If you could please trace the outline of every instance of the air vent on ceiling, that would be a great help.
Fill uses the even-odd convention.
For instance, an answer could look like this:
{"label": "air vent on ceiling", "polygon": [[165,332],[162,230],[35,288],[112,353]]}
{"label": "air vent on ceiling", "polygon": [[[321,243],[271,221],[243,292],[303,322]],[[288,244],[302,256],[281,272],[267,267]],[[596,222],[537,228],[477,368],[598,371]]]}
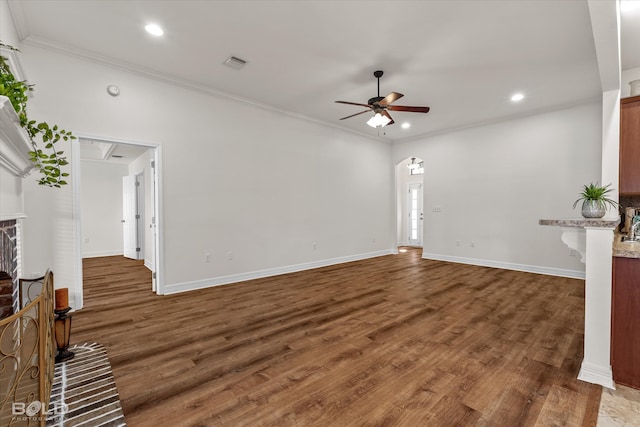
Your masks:
{"label": "air vent on ceiling", "polygon": [[115,158],[122,158],[125,156],[119,155],[113,155],[110,157]]}
{"label": "air vent on ceiling", "polygon": [[234,56],[230,56],[224,63],[224,65],[234,69],[239,70],[245,66],[247,62],[247,61],[244,60],[240,58]]}

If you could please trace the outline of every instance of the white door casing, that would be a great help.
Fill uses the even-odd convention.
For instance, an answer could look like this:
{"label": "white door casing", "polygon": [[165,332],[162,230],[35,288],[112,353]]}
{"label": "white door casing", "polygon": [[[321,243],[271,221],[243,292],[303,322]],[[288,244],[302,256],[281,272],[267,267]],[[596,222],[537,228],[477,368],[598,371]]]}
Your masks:
{"label": "white door casing", "polygon": [[152,183],[151,188],[153,192],[151,202],[152,224],[154,231],[153,235],[155,239],[153,243],[151,265],[153,285],[153,291],[160,295],[164,295],[164,265],[162,261],[164,250],[163,216],[162,203],[163,188],[161,168],[162,164],[162,146],[156,143],[128,141],[113,138],[105,139],[101,136],[85,134],[76,134],[78,138],[70,142],[72,146],[71,155],[71,167],[73,179],[71,186],[73,194],[73,240],[74,256],[72,261],[74,274],[73,278],[69,280],[70,291],[74,292],[74,309],[82,309],[84,305],[84,292],[82,276],[82,257],[81,244],[82,240],[81,225],[81,203],[80,188],[78,181],[81,175],[80,140],[102,140],[114,143],[145,147],[151,150],[152,166],[151,164]]}

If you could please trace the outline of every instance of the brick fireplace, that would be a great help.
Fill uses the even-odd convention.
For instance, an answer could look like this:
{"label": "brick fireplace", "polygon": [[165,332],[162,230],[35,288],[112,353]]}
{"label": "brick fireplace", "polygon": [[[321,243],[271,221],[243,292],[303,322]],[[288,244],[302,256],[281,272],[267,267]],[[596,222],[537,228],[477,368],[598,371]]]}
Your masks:
{"label": "brick fireplace", "polygon": [[18,224],[16,220],[0,221],[0,319],[7,317],[18,311]]}

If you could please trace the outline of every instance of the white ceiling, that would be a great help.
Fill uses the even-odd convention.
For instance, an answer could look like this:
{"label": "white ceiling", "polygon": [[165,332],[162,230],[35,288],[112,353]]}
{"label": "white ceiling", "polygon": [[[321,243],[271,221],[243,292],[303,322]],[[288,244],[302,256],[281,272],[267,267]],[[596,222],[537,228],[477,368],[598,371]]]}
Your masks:
{"label": "white ceiling", "polygon": [[107,161],[111,163],[123,164],[127,165],[147,151],[150,148],[142,146],[120,143],[109,142],[105,141],[80,138],[80,157],[82,160],[101,161]]}
{"label": "white ceiling", "polygon": [[[279,1],[107,0],[69,1],[45,0],[10,0],[11,11],[22,41],[110,63],[181,85],[245,101],[367,135],[396,141],[579,103],[599,96],[601,92],[587,0],[487,0],[369,1],[365,0]],[[373,70],[385,70],[380,89],[382,97],[393,90],[406,95],[394,104],[431,106],[429,114],[391,112],[397,124],[378,130],[366,126],[369,113],[342,121],[338,118],[362,111],[362,107],[334,104],[335,99],[364,103],[377,92]],[[142,29],[147,22],[159,23],[166,32],[162,38],[153,38]],[[221,65],[231,54],[249,62],[241,71]],[[635,50],[633,58],[624,58],[626,68],[640,67],[640,53]],[[525,93],[525,100],[515,105],[508,99],[516,90]],[[402,129],[400,123],[411,122],[411,129]]]}

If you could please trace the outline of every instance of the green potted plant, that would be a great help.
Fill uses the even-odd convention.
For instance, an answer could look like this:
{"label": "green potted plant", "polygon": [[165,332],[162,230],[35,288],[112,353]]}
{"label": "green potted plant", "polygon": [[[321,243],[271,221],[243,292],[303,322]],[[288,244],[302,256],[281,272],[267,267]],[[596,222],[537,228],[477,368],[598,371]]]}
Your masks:
{"label": "green potted plant", "polygon": [[611,184],[604,186],[592,183],[588,185],[584,185],[579,198],[574,202],[573,207],[574,209],[580,201],[583,201],[582,206],[582,215],[586,218],[601,218],[605,215],[608,205],[617,210],[619,203],[609,198],[608,194],[612,191]]}
{"label": "green potted plant", "polygon": [[[57,151],[56,143],[62,140],[66,141],[76,138],[72,133],[60,128],[56,125],[51,126],[46,122],[38,122],[29,118],[27,112],[28,92],[33,90],[33,85],[28,84],[24,81],[17,80],[11,70],[7,58],[0,55],[0,95],[8,97],[20,120],[20,125],[26,132],[30,141],[32,149],[29,153],[31,160],[37,168],[42,176],[37,182],[41,185],[58,188],[68,183],[64,180],[69,174],[61,170],[68,162],[63,151]],[[14,51],[19,51],[12,46],[0,43],[0,47]]]}

